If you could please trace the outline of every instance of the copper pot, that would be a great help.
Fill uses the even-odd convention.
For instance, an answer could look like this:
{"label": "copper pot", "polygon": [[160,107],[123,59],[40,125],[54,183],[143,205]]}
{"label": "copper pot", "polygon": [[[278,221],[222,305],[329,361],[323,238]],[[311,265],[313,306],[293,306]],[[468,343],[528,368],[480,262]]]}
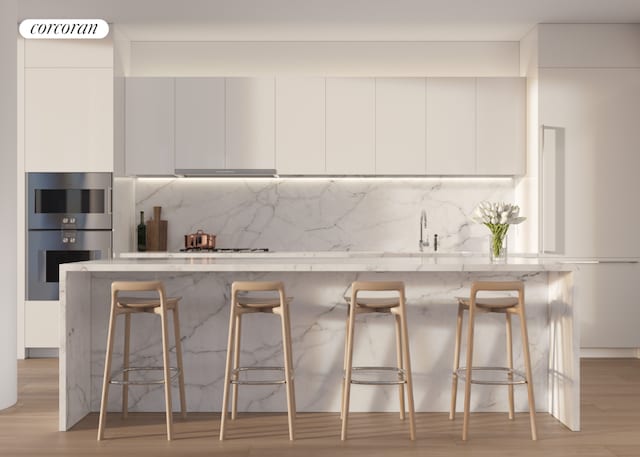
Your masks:
{"label": "copper pot", "polygon": [[185,249],[211,249],[215,248],[216,235],[204,233],[204,230],[197,230],[196,233],[184,235],[185,241]]}

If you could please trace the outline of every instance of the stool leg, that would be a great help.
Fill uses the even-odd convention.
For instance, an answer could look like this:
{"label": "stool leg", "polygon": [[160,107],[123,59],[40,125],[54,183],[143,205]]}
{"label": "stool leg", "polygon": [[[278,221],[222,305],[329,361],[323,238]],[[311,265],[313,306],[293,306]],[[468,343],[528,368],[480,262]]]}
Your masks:
{"label": "stool leg", "polygon": [[[507,358],[508,368],[513,371],[513,362],[512,339],[512,332],[511,317],[508,311],[505,315],[506,324],[507,352]],[[514,388],[513,384],[509,384],[508,387],[509,419],[512,420],[514,419]],[[513,375],[510,371],[508,375],[508,380],[511,381],[513,380]]]}
{"label": "stool leg", "polygon": [[[394,315],[396,336],[396,345],[397,365],[399,369],[404,369],[403,357],[402,332],[401,320],[399,315]],[[405,405],[404,390],[405,386],[402,384],[398,384],[400,420],[405,420]]]}
{"label": "stool leg", "polygon": [[463,420],[463,432],[462,439],[467,441],[468,433],[468,426],[470,415],[470,404],[471,382],[473,357],[474,335],[474,326],[475,302],[469,308],[468,330],[467,345],[465,392],[464,411]]}
{"label": "stool leg", "polygon": [[181,412],[182,417],[185,418],[187,413],[184,374],[182,350],[182,346],[180,332],[179,314],[178,309],[178,305],[177,302],[173,311],[174,333],[177,363],[179,374],[178,380],[179,382],[179,388]]}
{"label": "stool leg", "polygon": [[223,391],[223,398],[221,411],[220,434],[219,439],[224,440],[225,425],[228,409],[228,402],[229,386],[231,379],[231,373],[232,355],[234,344],[235,312],[235,301],[232,299],[230,314],[227,351],[225,366],[225,377]]}
{"label": "stool leg", "polygon": [[519,308],[519,314],[523,347],[524,359],[526,374],[529,408],[531,428],[532,440],[537,440],[537,434],[535,414],[535,403],[533,386],[532,371],[530,359],[528,336],[527,327],[524,313],[524,309],[521,305]]}
{"label": "stool leg", "polygon": [[340,418],[342,421],[344,414],[344,408],[343,410],[344,403],[345,389],[344,376],[346,372],[346,368],[348,348],[349,319],[350,309],[351,308],[347,307],[347,318],[345,321],[345,336],[344,349],[343,370],[343,374],[342,389],[340,409]]}
{"label": "stool leg", "polygon": [[173,436],[172,398],[171,397],[171,374],[170,369],[169,346],[167,315],[166,308],[162,305],[161,314],[162,340],[163,360],[164,381],[167,433],[167,440],[172,440]]}
{"label": "stool leg", "polygon": [[[241,325],[242,314],[236,314],[235,320],[235,324],[233,358],[233,373],[232,377],[235,379],[240,374],[236,371],[239,367],[240,359]],[[238,384],[232,384],[232,404],[231,419],[235,420],[237,416],[238,387]]]}
{"label": "stool leg", "polygon": [[462,330],[464,309],[460,303],[458,307],[456,328],[455,341],[454,356],[452,380],[451,399],[449,419],[453,420],[455,417],[457,394],[458,380],[457,370],[459,369],[459,363],[461,347]]}
{"label": "stool leg", "polygon": [[124,419],[128,416],[128,389],[129,373],[127,370],[130,365],[130,340],[131,318],[131,314],[127,313],[125,315],[124,344],[123,355],[123,380],[124,382],[122,386],[122,415]]}
{"label": "stool leg", "polygon": [[406,313],[406,307],[403,299],[401,303],[401,312],[400,316],[401,324],[401,329],[402,347],[404,355],[404,364],[406,379],[407,396],[409,413],[410,429],[410,439],[415,441],[415,421],[414,400],[413,393],[412,374],[410,358],[409,342]]}
{"label": "stool leg", "polygon": [[104,437],[104,430],[106,422],[106,414],[107,408],[109,387],[111,379],[111,367],[114,341],[115,331],[115,323],[116,315],[115,302],[112,301],[109,323],[105,361],[103,382],[99,423],[97,440],[102,440]]}
{"label": "stool leg", "polygon": [[341,440],[345,440],[347,436],[347,430],[349,410],[351,380],[352,372],[353,346],[355,321],[355,302],[356,297],[353,295],[350,304],[350,309],[348,322],[347,339],[347,345],[345,365],[344,382],[343,381],[344,391],[342,409],[342,419]]}
{"label": "stool leg", "polygon": [[280,307],[282,312],[281,316],[283,344],[283,348],[286,388],[288,413],[289,433],[289,439],[294,441],[294,423],[296,411],[295,410],[295,396],[293,378],[292,349],[288,308],[283,302]]}

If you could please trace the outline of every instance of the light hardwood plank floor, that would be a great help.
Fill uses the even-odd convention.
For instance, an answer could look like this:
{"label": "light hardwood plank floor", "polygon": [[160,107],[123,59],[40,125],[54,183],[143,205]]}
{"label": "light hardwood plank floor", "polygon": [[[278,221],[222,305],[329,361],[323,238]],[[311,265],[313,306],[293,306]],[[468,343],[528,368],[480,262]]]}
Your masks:
{"label": "light hardwood plank floor", "polygon": [[408,437],[408,426],[394,413],[353,414],[347,442],[340,442],[340,422],[338,413],[307,413],[298,415],[296,441],[288,441],[286,414],[240,414],[237,421],[228,423],[228,439],[223,442],[218,441],[219,414],[190,413],[185,421],[175,416],[175,441],[166,442],[163,413],[133,413],[123,422],[118,414],[109,414],[106,441],[96,442],[97,414],[91,414],[69,432],[57,432],[58,391],[56,359],[33,359],[19,362],[19,401],[15,406],[0,413],[0,456],[81,456],[96,455],[121,457],[133,455],[137,457],[154,456],[283,456],[344,456],[349,457],[368,456],[450,456],[499,457],[503,456],[586,457],[640,457],[640,359],[587,359],[582,361],[582,408],[583,432],[571,432],[547,414],[538,413],[539,441],[530,441],[527,413],[517,413],[515,421],[508,421],[507,414],[479,413],[472,414],[469,441],[461,441],[462,416],[454,422],[449,421],[446,413],[417,413],[417,441],[411,442]]}

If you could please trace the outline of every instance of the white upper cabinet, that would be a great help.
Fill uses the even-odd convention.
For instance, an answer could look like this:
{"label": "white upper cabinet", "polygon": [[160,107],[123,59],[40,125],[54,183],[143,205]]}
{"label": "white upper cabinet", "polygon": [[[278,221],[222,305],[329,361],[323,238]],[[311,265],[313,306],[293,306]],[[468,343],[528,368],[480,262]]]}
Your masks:
{"label": "white upper cabinet", "polygon": [[425,78],[378,78],[375,82],[376,86],[375,99],[375,173],[379,175],[391,175],[398,174],[419,175],[425,173]]}
{"label": "white upper cabinet", "polygon": [[476,78],[426,78],[426,173],[432,175],[476,175]]}
{"label": "white upper cabinet", "polygon": [[174,171],[174,78],[152,78],[142,77],[140,78],[128,78],[126,82],[125,95],[126,100],[125,115],[126,122],[125,143],[125,171],[127,175],[172,175]]}
{"label": "white upper cabinet", "polygon": [[286,77],[287,78],[276,78],[276,168],[279,174],[302,174],[321,175],[325,173],[325,78]]}
{"label": "white upper cabinet", "polygon": [[226,168],[233,169],[275,169],[275,82],[274,78],[227,78],[226,83]]}
{"label": "white upper cabinet", "polygon": [[347,175],[372,174],[376,173],[375,160],[375,80],[371,78],[326,78],[326,172],[330,174]]}
{"label": "white upper cabinet", "polygon": [[523,175],[525,170],[525,78],[477,78],[477,174],[484,175]]}
{"label": "white upper cabinet", "polygon": [[26,68],[25,74],[25,169],[29,172],[113,172],[113,70],[109,68]]}
{"label": "white upper cabinet", "polygon": [[191,169],[206,168],[221,169],[225,167],[225,78],[176,78],[175,83],[175,169]]}

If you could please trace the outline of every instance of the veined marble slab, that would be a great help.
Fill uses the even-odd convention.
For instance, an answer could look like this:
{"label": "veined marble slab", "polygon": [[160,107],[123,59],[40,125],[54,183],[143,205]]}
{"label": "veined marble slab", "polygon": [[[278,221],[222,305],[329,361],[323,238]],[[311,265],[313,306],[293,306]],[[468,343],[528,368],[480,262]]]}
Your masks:
{"label": "veined marble slab", "polygon": [[[170,295],[182,296],[181,323],[189,411],[220,411],[231,283],[236,280],[282,280],[293,299],[291,313],[298,411],[339,411],[346,305],[343,298],[354,280],[402,280],[406,284],[416,407],[418,411],[444,411],[448,410],[457,296],[466,295],[472,281],[520,279],[526,282],[527,317],[538,411],[551,413],[574,431],[580,428],[579,336],[577,332],[574,289],[579,289],[578,267],[555,260],[513,257],[508,264],[491,264],[486,257],[469,258],[434,256],[281,257],[255,254],[250,257],[210,257],[114,259],[61,265],[60,288],[61,316],[60,430],[66,430],[91,411],[98,411],[103,370],[111,281],[162,279]],[[392,365],[395,361],[394,322],[382,315],[366,317],[356,324],[355,365]],[[251,315],[243,322],[242,365],[279,365],[283,359],[278,319]],[[477,321],[475,362],[484,365],[504,365],[505,324],[499,316],[486,315]],[[133,319],[132,364],[161,365],[159,321],[146,316]],[[240,387],[239,411],[285,411],[286,405],[282,386]],[[352,411],[397,411],[396,388],[353,387]],[[474,387],[471,402],[474,411],[507,411],[506,387]],[[162,386],[130,388],[131,411],[163,411]],[[514,359],[517,368],[522,366],[519,333],[514,330]],[[526,411],[526,389],[516,389],[516,410]],[[109,410],[119,410],[119,389],[114,387],[110,397]],[[117,336],[114,372],[122,364],[121,343]]]}

